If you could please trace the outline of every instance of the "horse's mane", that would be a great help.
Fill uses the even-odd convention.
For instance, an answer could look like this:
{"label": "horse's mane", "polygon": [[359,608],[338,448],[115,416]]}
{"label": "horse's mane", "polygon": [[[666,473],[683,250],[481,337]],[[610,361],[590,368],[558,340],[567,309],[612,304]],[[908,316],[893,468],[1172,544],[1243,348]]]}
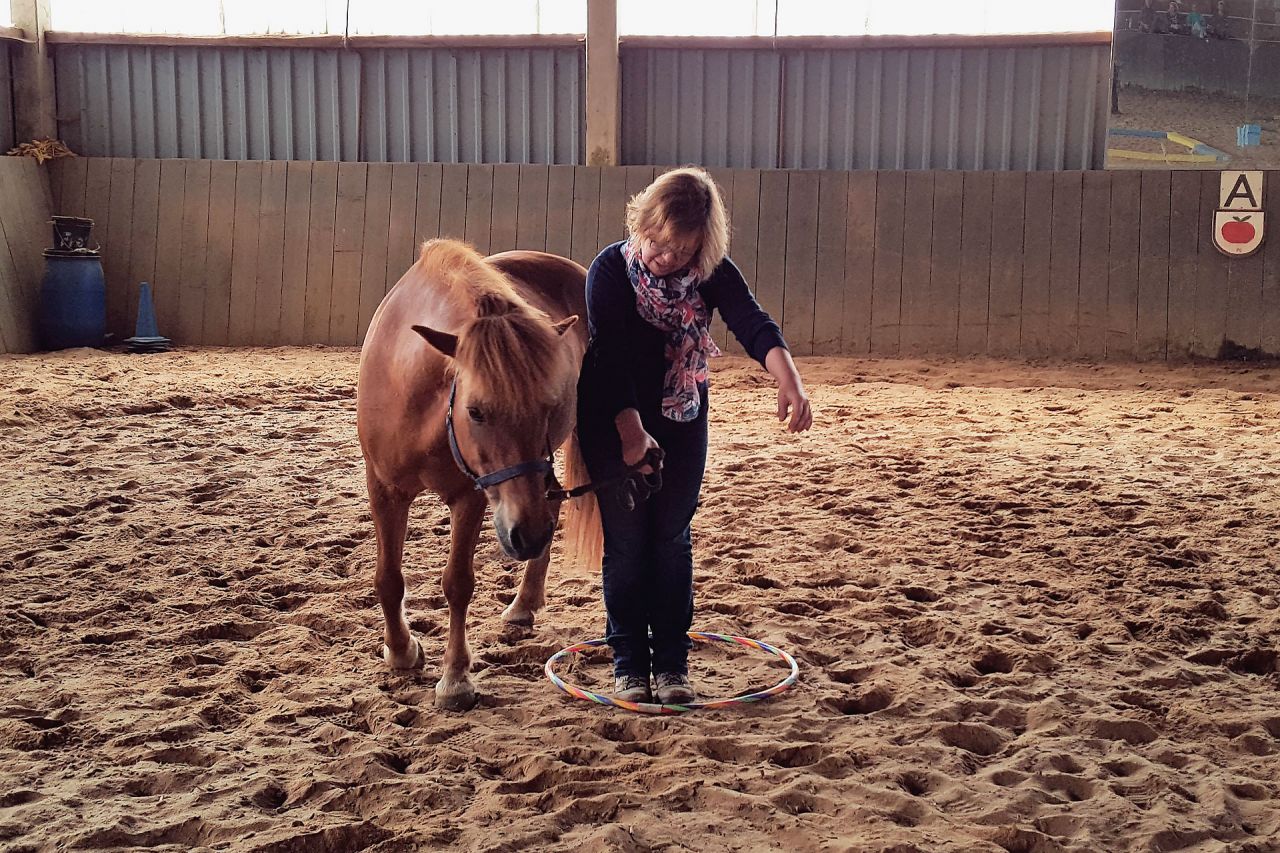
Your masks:
{"label": "horse's mane", "polygon": [[530,402],[550,404],[561,395],[564,378],[569,375],[570,347],[564,346],[549,317],[526,301],[503,273],[486,262],[471,246],[457,240],[435,239],[424,242],[418,262],[434,281],[440,282],[471,303],[476,314],[457,333],[458,343],[454,358],[455,368],[466,376],[473,393],[485,400],[487,405],[509,413],[525,410]]}

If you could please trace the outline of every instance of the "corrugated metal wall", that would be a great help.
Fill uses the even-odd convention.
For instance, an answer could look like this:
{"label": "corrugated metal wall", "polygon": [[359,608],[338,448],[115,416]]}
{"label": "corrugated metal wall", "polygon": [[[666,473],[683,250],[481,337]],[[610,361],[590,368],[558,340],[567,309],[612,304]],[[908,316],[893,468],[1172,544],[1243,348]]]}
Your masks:
{"label": "corrugated metal wall", "polygon": [[803,50],[723,50],[623,49],[623,162],[667,164],[697,162],[711,167],[859,169],[978,169],[1023,170],[1100,168],[1103,164],[1111,52],[1104,46]]}
{"label": "corrugated metal wall", "polygon": [[12,147],[16,143],[13,107],[11,57],[10,45],[6,42],[0,42],[0,154]]}
{"label": "corrugated metal wall", "polygon": [[574,48],[342,50],[75,45],[57,47],[55,61],[61,135],[74,151],[91,156],[181,158],[544,163],[580,163],[584,134],[582,51]]}

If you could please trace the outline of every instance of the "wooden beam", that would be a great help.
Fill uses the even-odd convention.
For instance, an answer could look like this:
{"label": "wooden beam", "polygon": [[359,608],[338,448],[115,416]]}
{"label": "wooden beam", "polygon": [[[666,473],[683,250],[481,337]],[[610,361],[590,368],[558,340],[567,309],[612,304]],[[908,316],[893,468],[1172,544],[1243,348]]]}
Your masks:
{"label": "wooden beam", "polygon": [[986,34],[876,35],[835,36],[627,36],[620,40],[621,49],[656,49],[726,49],[749,50],[949,48],[1042,47],[1081,45],[1109,46],[1113,40],[1111,31],[1093,32]]}
{"label": "wooden beam", "polygon": [[617,28],[617,0],[588,0],[588,29],[586,47],[586,164],[593,166],[615,166],[619,164],[620,110],[618,33]]}
{"label": "wooden beam", "polygon": [[6,26],[0,26],[0,41],[27,41],[25,32],[21,28]]}
{"label": "wooden beam", "polygon": [[40,138],[56,138],[58,134],[56,118],[53,61],[44,35],[50,23],[50,0],[11,0],[11,7],[13,27],[22,32],[27,39],[16,43],[12,54],[13,68],[13,96],[17,141],[22,142]]}
{"label": "wooden beam", "polygon": [[450,35],[446,36],[368,35],[343,36],[326,34],[192,35],[161,33],[88,33],[64,31],[47,32],[47,42],[54,44],[177,46],[184,47],[292,47],[312,49],[349,47],[354,48],[554,48],[577,47],[583,44],[584,36],[577,34],[480,35],[476,36]]}

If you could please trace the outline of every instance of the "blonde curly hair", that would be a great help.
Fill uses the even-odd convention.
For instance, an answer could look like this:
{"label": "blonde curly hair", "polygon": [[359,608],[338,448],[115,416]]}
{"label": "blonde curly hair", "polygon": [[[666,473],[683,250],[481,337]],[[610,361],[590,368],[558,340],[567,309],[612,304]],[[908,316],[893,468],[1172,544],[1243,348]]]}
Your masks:
{"label": "blonde curly hair", "polygon": [[648,238],[663,241],[675,238],[696,238],[699,246],[689,265],[700,280],[707,280],[729,252],[729,222],[719,188],[708,172],[696,166],[686,166],[662,174],[628,202],[626,213],[627,238],[637,250],[641,240]]}

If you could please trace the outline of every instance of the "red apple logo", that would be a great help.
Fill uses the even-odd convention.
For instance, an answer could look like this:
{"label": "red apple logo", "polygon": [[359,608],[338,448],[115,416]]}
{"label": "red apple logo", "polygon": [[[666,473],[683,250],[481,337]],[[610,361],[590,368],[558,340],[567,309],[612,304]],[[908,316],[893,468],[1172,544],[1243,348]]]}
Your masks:
{"label": "red apple logo", "polygon": [[1233,221],[1229,222],[1222,226],[1221,233],[1224,240],[1229,243],[1236,244],[1247,244],[1254,239],[1256,232],[1255,227],[1247,220],[1251,217],[1233,217]]}

